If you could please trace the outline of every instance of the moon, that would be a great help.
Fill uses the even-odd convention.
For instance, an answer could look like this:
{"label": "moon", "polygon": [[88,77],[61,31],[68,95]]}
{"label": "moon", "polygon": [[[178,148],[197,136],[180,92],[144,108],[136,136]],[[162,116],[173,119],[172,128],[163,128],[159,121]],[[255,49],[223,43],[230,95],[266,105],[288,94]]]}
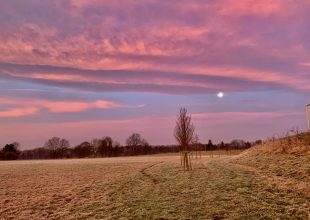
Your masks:
{"label": "moon", "polygon": [[217,95],[218,98],[223,98],[224,97],[224,93],[222,92],[218,92]]}

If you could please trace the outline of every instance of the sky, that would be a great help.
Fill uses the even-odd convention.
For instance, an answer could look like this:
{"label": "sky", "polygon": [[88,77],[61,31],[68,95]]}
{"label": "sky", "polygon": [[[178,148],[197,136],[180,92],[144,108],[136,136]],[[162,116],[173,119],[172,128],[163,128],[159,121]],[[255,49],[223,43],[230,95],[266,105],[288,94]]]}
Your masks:
{"label": "sky", "polygon": [[[94,138],[110,136],[123,144],[131,133],[138,132],[152,144],[174,144],[173,131],[179,108],[186,107],[191,115],[201,142],[211,139],[216,142],[240,138],[251,140],[284,134],[294,126],[306,130],[305,105],[310,102],[310,1],[306,0],[190,0],[144,0],[56,0],[0,0],[0,146],[16,140],[25,148],[41,147],[48,138],[55,136],[67,138],[72,145]],[[216,96],[220,92],[224,93],[223,97]]]}

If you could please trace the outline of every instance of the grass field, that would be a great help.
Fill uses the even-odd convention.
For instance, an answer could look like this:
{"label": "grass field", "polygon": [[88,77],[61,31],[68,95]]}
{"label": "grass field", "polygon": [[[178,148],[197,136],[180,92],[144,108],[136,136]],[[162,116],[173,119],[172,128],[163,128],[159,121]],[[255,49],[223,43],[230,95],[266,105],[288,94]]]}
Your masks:
{"label": "grass field", "polygon": [[220,219],[224,218],[235,219],[281,218],[308,219],[310,211],[310,198],[309,185],[310,159],[309,155],[301,155],[295,156],[287,154],[261,155],[250,156],[244,153],[227,155],[225,151],[212,156],[203,154],[202,158],[193,159],[194,169],[188,172],[183,171],[180,167],[180,159],[178,155],[163,155],[115,158],[26,161],[0,162],[0,219],[7,219],[120,219]]}

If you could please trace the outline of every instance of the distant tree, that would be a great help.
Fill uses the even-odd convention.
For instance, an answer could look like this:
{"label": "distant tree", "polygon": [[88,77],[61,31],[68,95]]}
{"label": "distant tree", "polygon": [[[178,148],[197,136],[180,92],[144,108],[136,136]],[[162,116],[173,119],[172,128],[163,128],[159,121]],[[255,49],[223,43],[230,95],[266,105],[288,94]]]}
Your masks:
{"label": "distant tree", "polygon": [[73,148],[73,154],[77,157],[79,158],[90,157],[94,155],[94,147],[88,142],[84,142],[79,145]]}
{"label": "distant tree", "polygon": [[246,148],[246,142],[243,140],[239,139],[236,139],[232,140],[230,144],[232,148],[237,149],[241,149]]}
{"label": "distant tree", "polygon": [[262,144],[262,140],[260,139],[256,140],[255,139],[254,145],[261,145]]}
{"label": "distant tree", "polygon": [[126,141],[127,149],[131,155],[132,154],[140,154],[147,153],[148,151],[149,144],[148,143],[141,135],[137,133],[133,133],[131,136],[130,135]]}
{"label": "distant tree", "polygon": [[219,146],[219,149],[223,150],[227,150],[225,148],[225,145],[223,141],[222,140]]}
{"label": "distant tree", "polygon": [[53,137],[47,141],[44,145],[44,147],[49,149],[52,150],[56,150],[60,148],[69,147],[70,147],[69,141],[65,139],[62,139],[58,137]]}
{"label": "distant tree", "polygon": [[92,139],[90,143],[91,145],[91,147],[92,145],[94,149],[94,153],[96,156],[100,156],[98,152],[98,149],[101,144],[102,140],[102,139],[95,138],[93,139]]}
{"label": "distant tree", "polygon": [[13,142],[13,143],[5,145],[3,149],[2,148],[1,153],[2,159],[7,160],[14,160],[18,159],[18,157],[20,153],[19,149],[18,149],[20,145],[19,143],[15,142]]}
{"label": "distant tree", "polygon": [[140,149],[142,150],[138,153],[141,154],[148,154],[152,153],[152,148],[149,144],[145,139],[142,139],[141,145]]}
{"label": "distant tree", "polygon": [[212,140],[209,140],[207,146],[207,150],[214,150],[214,147],[215,149],[213,142],[212,144]]}
{"label": "distant tree", "polygon": [[47,159],[51,158],[51,154],[49,149],[42,147],[41,148],[37,148],[29,150],[25,150],[21,152],[20,157],[22,159]]}
{"label": "distant tree", "polygon": [[97,148],[97,154],[99,154],[99,156],[110,156],[112,155],[113,147],[113,139],[110,137],[105,137],[99,141]]}
{"label": "distant tree", "polygon": [[44,145],[44,147],[50,151],[50,157],[53,158],[62,158],[66,157],[66,154],[70,145],[69,141],[65,139],[62,139],[58,137],[53,137],[47,141]]}
{"label": "distant tree", "polygon": [[111,137],[107,136],[102,139],[106,142],[107,142],[107,145],[111,147],[112,147],[113,143],[113,139]]}
{"label": "distant tree", "polygon": [[245,148],[249,148],[253,145],[248,141],[246,141],[244,147]]}
{"label": "distant tree", "polygon": [[141,145],[142,141],[142,139],[141,135],[137,133],[133,133],[131,136],[130,135],[126,141],[127,146],[137,146]]}
{"label": "distant tree", "polygon": [[195,130],[194,126],[191,121],[191,116],[189,115],[188,114],[186,109],[181,107],[174,131],[174,136],[178,143],[179,143],[181,152],[181,165],[183,165],[184,170],[188,170],[191,169],[191,165],[189,155],[189,146],[193,143],[194,139],[194,134]]}
{"label": "distant tree", "polygon": [[121,144],[117,141],[113,141],[113,147],[121,147]]}
{"label": "distant tree", "polygon": [[116,141],[113,141],[113,151],[112,156],[120,156],[122,155],[124,151],[124,147],[122,147],[120,143]]}

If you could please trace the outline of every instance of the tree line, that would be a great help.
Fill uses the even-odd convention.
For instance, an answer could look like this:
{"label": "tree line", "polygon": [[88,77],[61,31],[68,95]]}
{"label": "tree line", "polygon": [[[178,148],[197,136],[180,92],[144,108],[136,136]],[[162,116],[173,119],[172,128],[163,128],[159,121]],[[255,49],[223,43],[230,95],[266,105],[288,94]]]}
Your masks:
{"label": "tree line", "polygon": [[[151,146],[140,134],[134,133],[126,139],[126,144],[124,147],[110,137],[105,137],[91,140],[90,142],[86,141],[76,146],[72,147],[67,139],[57,137],[53,137],[46,141],[42,147],[26,150],[20,150],[20,144],[16,142],[5,145],[0,151],[0,159],[3,160],[30,159],[52,159],[75,158],[85,158],[106,157],[129,156],[143,155],[165,153],[180,152],[180,146],[176,145],[167,145]],[[204,144],[197,142],[188,146],[188,150],[195,151],[204,151],[225,150],[246,149],[255,144],[260,143],[260,140],[252,143],[241,140],[234,140],[229,143],[222,142],[214,145],[210,139],[207,144]]]}

